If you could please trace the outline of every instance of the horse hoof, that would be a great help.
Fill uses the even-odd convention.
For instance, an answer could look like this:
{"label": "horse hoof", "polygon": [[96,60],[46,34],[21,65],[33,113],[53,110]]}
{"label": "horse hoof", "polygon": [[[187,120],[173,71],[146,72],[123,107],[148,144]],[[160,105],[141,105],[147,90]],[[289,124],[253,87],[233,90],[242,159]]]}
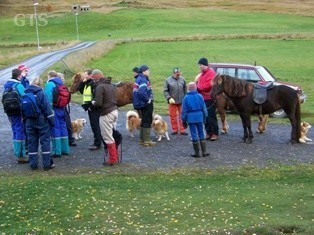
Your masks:
{"label": "horse hoof", "polygon": [[288,143],[290,145],[298,143],[296,140],[291,139]]}

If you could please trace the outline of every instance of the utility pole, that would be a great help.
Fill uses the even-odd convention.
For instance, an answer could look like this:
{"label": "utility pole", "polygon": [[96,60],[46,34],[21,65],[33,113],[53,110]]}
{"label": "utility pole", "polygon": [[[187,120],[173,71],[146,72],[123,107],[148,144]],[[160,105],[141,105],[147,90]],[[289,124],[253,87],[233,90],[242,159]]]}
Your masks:
{"label": "utility pole", "polygon": [[36,0],[34,0],[34,5],[33,3],[34,7],[34,11],[35,23],[36,28],[37,42],[38,51],[40,51],[39,35],[38,24],[37,9],[36,10],[38,3],[38,1]]}
{"label": "utility pole", "polygon": [[90,10],[90,6],[82,6],[75,4],[73,5],[72,6],[72,11],[75,15],[76,27],[76,33],[77,37],[76,37],[79,42],[79,33],[78,18],[79,12],[85,12]]}

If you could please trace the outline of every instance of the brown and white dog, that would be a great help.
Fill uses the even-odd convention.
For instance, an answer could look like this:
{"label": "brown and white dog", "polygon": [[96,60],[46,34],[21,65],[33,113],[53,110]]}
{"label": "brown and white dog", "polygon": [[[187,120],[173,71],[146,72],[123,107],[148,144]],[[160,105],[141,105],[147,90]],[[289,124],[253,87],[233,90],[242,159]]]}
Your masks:
{"label": "brown and white dog", "polygon": [[84,127],[87,122],[86,123],[86,119],[82,118],[81,119],[77,119],[71,122],[72,130],[72,137],[76,139],[82,138],[81,133]]}
{"label": "brown and white dog", "polygon": [[131,110],[127,112],[126,117],[126,128],[129,132],[131,137],[134,137],[133,132],[135,130],[140,128],[141,119],[136,111],[133,111]]}
{"label": "brown and white dog", "polygon": [[168,132],[168,126],[167,124],[160,115],[156,114],[154,114],[153,118],[152,127],[156,134],[157,141],[161,141],[162,137],[167,138],[165,139],[170,140]]}
{"label": "brown and white dog", "polygon": [[300,143],[312,142],[312,139],[307,138],[307,136],[306,136],[308,132],[311,127],[311,125],[307,122],[301,122],[301,136],[299,140]]}

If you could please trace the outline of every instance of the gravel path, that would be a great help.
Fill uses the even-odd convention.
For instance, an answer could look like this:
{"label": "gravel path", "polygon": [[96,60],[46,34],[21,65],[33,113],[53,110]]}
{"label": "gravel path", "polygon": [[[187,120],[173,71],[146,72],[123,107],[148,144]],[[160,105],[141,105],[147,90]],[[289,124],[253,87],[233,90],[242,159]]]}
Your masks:
{"label": "gravel path", "polygon": [[[180,169],[181,168],[213,168],[224,167],[231,168],[248,165],[257,166],[265,166],[273,164],[284,164],[311,163],[314,155],[314,143],[289,145],[288,144],[291,128],[289,124],[275,124],[269,123],[265,134],[255,134],[252,144],[245,144],[240,142],[243,132],[242,125],[238,121],[229,122],[230,130],[228,134],[221,135],[218,141],[213,142],[207,141],[207,147],[211,155],[206,158],[196,159],[189,157],[193,150],[189,135],[185,136],[178,135],[174,136],[170,136],[170,141],[163,139],[154,147],[146,148],[138,144],[138,132],[132,139],[125,128],[125,122],[126,112],[120,110],[118,122],[118,130],[123,134],[123,144],[122,149],[123,163],[117,166],[108,168],[111,170],[117,170],[127,172]],[[89,123],[84,129],[82,134],[83,138],[77,141],[78,146],[71,148],[71,154],[60,159],[55,159],[56,167],[53,172],[59,173],[90,172],[100,171],[103,167],[102,165],[103,159],[103,150],[89,151],[88,147],[92,140],[92,134]],[[29,165],[18,165],[13,155],[12,144],[12,135],[9,123],[2,107],[0,111],[0,172],[30,172]],[[72,120],[79,118],[84,118],[88,119],[87,113],[84,112],[80,106],[76,104],[71,104],[71,114]],[[309,134],[309,138],[314,138],[313,128]],[[252,122],[253,129],[256,130],[257,122]],[[169,124],[169,119],[166,115],[165,119]],[[40,163],[39,168],[43,168]]]}

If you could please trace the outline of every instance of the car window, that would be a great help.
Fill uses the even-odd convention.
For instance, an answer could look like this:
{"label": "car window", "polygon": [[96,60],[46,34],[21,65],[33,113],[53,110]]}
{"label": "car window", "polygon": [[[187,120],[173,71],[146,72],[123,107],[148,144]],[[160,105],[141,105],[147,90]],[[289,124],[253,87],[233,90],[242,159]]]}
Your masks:
{"label": "car window", "polygon": [[258,75],[255,70],[248,69],[247,72],[247,80],[251,82],[256,82],[260,81],[260,79]]}
{"label": "car window", "polygon": [[274,78],[265,68],[261,67],[257,67],[258,72],[259,72],[264,79],[264,80],[268,82],[272,82],[276,80]]}
{"label": "car window", "polygon": [[237,77],[243,80],[247,80],[248,79],[248,75],[246,74],[248,74],[248,70],[246,69],[238,69]]}
{"label": "car window", "polygon": [[228,75],[235,77],[235,68],[217,68],[217,73]]}

